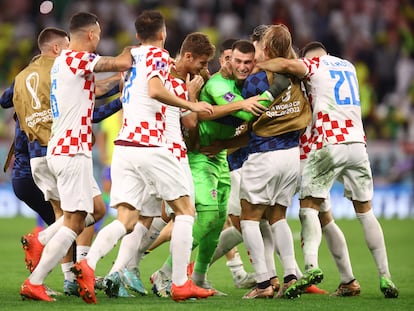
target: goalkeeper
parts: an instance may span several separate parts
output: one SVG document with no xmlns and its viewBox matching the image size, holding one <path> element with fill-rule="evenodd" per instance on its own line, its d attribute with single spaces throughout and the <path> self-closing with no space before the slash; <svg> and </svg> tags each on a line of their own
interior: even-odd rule
<svg viewBox="0 0 414 311">
<path fill-rule="evenodd" d="M 206 288 L 212 288 L 206 277 L 207 271 L 218 242 L 219 237 L 227 216 L 227 206 L 230 190 L 230 179 L 228 163 L 226 157 L 228 152 L 224 150 L 215 155 L 207 155 L 200 152 L 198 147 L 204 147 L 217 140 L 221 140 L 233 137 L 237 128 L 243 123 L 254 119 L 266 111 L 267 107 L 280 92 L 290 84 L 288 82 L 281 86 L 277 84 L 272 85 L 265 94 L 245 99 L 241 96 L 241 91 L 244 81 L 251 73 L 255 65 L 255 48 L 251 42 L 244 40 L 234 42 L 232 49 L 232 57 L 227 66 L 223 66 L 218 73 L 212 76 L 201 91 L 200 100 L 206 101 L 213 105 L 214 111 L 211 115 L 199 113 L 199 127 L 197 148 L 188 152 L 189 161 L 193 177 L 195 189 L 195 202 L 197 215 L 193 230 L 194 244 L 198 245 L 198 251 L 192 276 L 192 280 L 199 286 Z"/>
</svg>

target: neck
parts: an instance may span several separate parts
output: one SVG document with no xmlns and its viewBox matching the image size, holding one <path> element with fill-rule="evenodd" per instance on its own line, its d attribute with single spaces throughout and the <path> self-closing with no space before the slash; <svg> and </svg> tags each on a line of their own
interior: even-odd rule
<svg viewBox="0 0 414 311">
<path fill-rule="evenodd" d="M 148 40 L 150 41 L 145 41 L 141 42 L 141 45 L 151 46 L 155 46 L 163 49 L 164 47 L 164 42 L 161 40 Z"/>
<path fill-rule="evenodd" d="M 179 61 L 177 62 L 176 62 L 175 66 L 171 68 L 171 73 L 172 75 L 177 77 L 182 80 L 185 81 L 187 76 L 188 72 L 184 67 L 184 63 L 183 65 L 182 61 Z"/>
</svg>

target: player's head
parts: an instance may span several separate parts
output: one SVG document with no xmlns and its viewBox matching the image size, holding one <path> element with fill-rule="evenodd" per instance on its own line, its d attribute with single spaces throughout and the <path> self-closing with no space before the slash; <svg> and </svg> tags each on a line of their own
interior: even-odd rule
<svg viewBox="0 0 414 311">
<path fill-rule="evenodd" d="M 301 57 L 309 58 L 318 57 L 328 54 L 326 48 L 321 42 L 317 41 L 313 41 L 308 43 L 302 48 L 301 53 Z"/>
<path fill-rule="evenodd" d="M 135 22 L 135 26 L 137 39 L 143 43 L 151 41 L 161 41 L 163 46 L 167 36 L 166 31 L 165 20 L 163 16 L 159 11 L 151 10 L 146 10 L 141 13 L 137 18 Z"/>
<path fill-rule="evenodd" d="M 251 41 L 245 40 L 238 40 L 233 44 L 232 49 L 232 55 L 231 60 L 232 72 L 235 79 L 239 81 L 244 81 L 252 71 L 255 65 L 255 49 Z"/>
<path fill-rule="evenodd" d="M 223 65 L 231 60 L 232 48 L 233 44 L 237 41 L 237 39 L 231 38 L 223 41 L 220 45 L 220 51 L 219 60 L 220 66 L 224 66 Z"/>
<path fill-rule="evenodd" d="M 262 39 L 265 32 L 269 29 L 270 25 L 266 25 L 262 24 L 255 27 L 250 37 L 251 40 L 255 48 L 255 57 L 256 61 L 263 61 L 264 59 L 263 49 L 261 45 L 260 44 L 261 39 Z"/>
<path fill-rule="evenodd" d="M 180 53 L 180 57 L 181 61 L 185 62 L 186 67 L 188 72 L 192 74 L 199 74 L 202 69 L 207 69 L 208 61 L 214 57 L 215 51 L 215 47 L 210 41 L 207 35 L 200 32 L 195 32 L 187 35 L 184 40 L 181 46 Z"/>
<path fill-rule="evenodd" d="M 86 50 L 91 52 L 95 51 L 99 43 L 100 39 L 101 30 L 99 22 L 97 16 L 91 13 L 85 12 L 80 12 L 73 15 L 70 20 L 69 30 L 71 37 L 71 42 L 77 45 L 78 41 L 81 45 L 82 43 L 82 48 Z"/>
<path fill-rule="evenodd" d="M 47 27 L 40 32 L 38 36 L 38 47 L 43 55 L 58 56 L 63 49 L 67 49 L 69 46 L 69 37 L 65 30 L 53 27 Z"/>
<path fill-rule="evenodd" d="M 268 25 L 262 24 L 257 26 L 253 29 L 252 35 L 251 33 L 250 38 L 250 39 L 253 43 L 257 42 L 261 40 L 263 36 L 266 31 L 271 25 Z"/>
<path fill-rule="evenodd" d="M 277 25 L 272 25 L 267 29 L 262 38 L 259 45 L 263 48 L 264 56 L 269 59 L 278 57 L 291 58 L 297 58 L 296 54 L 293 48 L 291 35 L 287 27 L 281 23 Z"/>
</svg>

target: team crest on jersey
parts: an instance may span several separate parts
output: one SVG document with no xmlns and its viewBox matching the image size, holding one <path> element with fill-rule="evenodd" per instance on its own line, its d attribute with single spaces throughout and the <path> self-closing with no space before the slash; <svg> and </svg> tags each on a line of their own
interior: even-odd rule
<svg viewBox="0 0 414 311">
<path fill-rule="evenodd" d="M 155 69 L 158 70 L 165 70 L 167 66 L 166 62 L 158 60 L 159 61 L 156 61 L 155 65 Z"/>
<path fill-rule="evenodd" d="M 227 93 L 223 95 L 223 98 L 228 102 L 230 102 L 234 100 L 235 96 L 233 93 L 229 92 L 227 92 Z"/>
<path fill-rule="evenodd" d="M 216 189 L 212 189 L 211 192 L 211 196 L 213 199 L 217 199 L 217 190 Z"/>
</svg>

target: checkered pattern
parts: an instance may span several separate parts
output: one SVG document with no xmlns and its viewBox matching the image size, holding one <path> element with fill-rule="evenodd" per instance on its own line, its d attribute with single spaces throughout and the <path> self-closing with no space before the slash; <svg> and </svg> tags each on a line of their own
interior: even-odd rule
<svg viewBox="0 0 414 311">
<path fill-rule="evenodd" d="M 14 154 L 15 158 L 13 163 L 12 176 L 13 179 L 26 178 L 32 178 L 30 163 L 28 152 L 28 139 L 26 135 L 20 128 L 19 123 L 17 118 L 15 127 L 14 150 Z"/>
<path fill-rule="evenodd" d="M 329 55 L 308 59 L 301 59 L 307 68 L 307 72 L 304 76 L 308 91 L 308 97 L 312 107 L 313 113 L 312 129 L 311 134 L 312 138 L 308 142 L 312 149 L 320 149 L 325 144 L 330 144 L 351 143 L 356 142 L 365 143 L 366 139 L 362 123 L 360 105 L 346 105 L 338 103 L 338 95 L 342 98 L 351 97 L 350 89 L 347 81 L 339 81 L 336 75 L 332 76 L 332 72 L 338 72 L 349 73 L 356 76 L 355 69 L 351 63 L 345 60 Z"/>
<path fill-rule="evenodd" d="M 136 73 L 127 76 L 124 85 L 123 93 L 129 96 L 122 96 L 123 114 L 123 125 L 116 140 L 130 142 L 146 146 L 165 146 L 167 140 L 165 136 L 166 126 L 166 113 L 167 109 L 166 105 L 148 96 L 148 82 L 152 77 L 156 77 L 160 79 L 164 85 L 167 84 L 169 76 L 169 55 L 167 51 L 153 46 L 141 46 L 131 49 L 131 54 L 134 60 L 132 71 Z"/>
<path fill-rule="evenodd" d="M 162 75 L 163 76 L 167 77 L 169 75 L 170 65 L 170 58 L 168 53 L 166 50 L 160 49 L 156 47 L 150 47 L 148 52 L 147 55 L 146 61 L 147 71 L 147 77 L 149 77 L 155 72 Z"/>
<path fill-rule="evenodd" d="M 167 106 L 166 121 L 166 130 L 165 135 L 168 142 L 169 150 L 176 156 L 179 161 L 186 158 L 187 155 L 186 150 L 186 146 L 183 139 L 182 135 L 180 118 L 186 111 L 177 107 Z M 188 93 L 185 82 L 180 79 L 170 75 L 170 76 L 166 85 L 167 88 L 178 97 L 179 97 L 187 101 L 188 97 Z"/>
<path fill-rule="evenodd" d="M 51 71 L 51 78 L 52 82 L 51 95 L 55 100 L 51 102 L 54 112 L 54 116 L 51 137 L 48 146 L 48 154 L 59 155 L 67 155 L 72 156 L 80 153 L 91 157 L 92 145 L 92 111 L 94 106 L 95 94 L 95 78 L 93 70 L 100 57 L 92 53 L 67 50 L 61 53 L 56 59 Z M 64 110 L 65 114 L 61 115 Z"/>
<path fill-rule="evenodd" d="M 155 118 L 157 126 L 155 128 L 151 128 L 149 122 L 145 121 L 141 121 L 138 126 L 136 126 L 134 131 L 129 132 L 127 137 L 127 141 L 135 142 L 141 144 L 148 146 L 158 146 L 162 143 L 162 139 L 164 135 L 165 127 L 165 123 L 164 118 L 166 107 L 164 104 L 162 107 L 162 113 L 156 113 Z M 124 125 L 126 125 L 126 118 Z"/>
<path fill-rule="evenodd" d="M 170 79 L 171 89 L 175 95 L 185 100 L 189 99 L 188 98 L 188 93 L 185 82 L 177 78 L 170 76 Z"/>
<path fill-rule="evenodd" d="M 186 158 L 187 156 L 185 148 L 184 150 L 181 144 L 177 143 L 171 143 L 173 144 L 169 144 L 169 148 L 168 148 L 179 161 Z"/>
<path fill-rule="evenodd" d="M 310 131 L 307 129 L 302 135 L 300 138 L 300 144 L 299 142 L 300 152 L 300 160 L 304 160 L 307 159 L 307 156 L 311 149 L 312 144 L 311 140 Z"/>
<path fill-rule="evenodd" d="M 347 141 L 347 135 L 349 135 L 349 130 L 354 127 L 352 120 L 336 121 L 338 120 L 331 120 L 330 115 L 319 112 L 316 120 L 313 124 L 312 131 L 312 139 L 311 141 L 312 149 L 321 149 L 325 142 L 332 144 L 338 144 Z"/>
<path fill-rule="evenodd" d="M 85 52 L 80 52 L 70 51 L 65 54 L 66 56 L 66 62 L 71 72 L 76 75 L 82 74 L 85 76 L 84 89 L 85 90 L 89 91 L 89 97 L 88 95 L 89 100 L 94 100 L 94 95 L 95 89 L 94 76 L 89 66 L 90 62 L 93 61 L 96 56 L 97 55 Z"/>
<path fill-rule="evenodd" d="M 257 73 L 249 76 L 245 81 L 243 86 L 242 93 L 243 98 L 247 98 L 261 94 L 269 88 L 269 84 L 266 73 L 265 71 L 261 71 Z"/>
<path fill-rule="evenodd" d="M 56 145 L 52 149 L 52 155 L 69 155 L 71 156 L 76 154 L 80 151 L 87 151 L 91 152 L 92 148 L 92 140 L 91 113 L 92 109 L 88 109 L 88 112 L 86 116 L 81 117 L 81 125 L 78 131 L 72 129 L 66 130 L 65 135 L 58 140 Z"/>
</svg>

